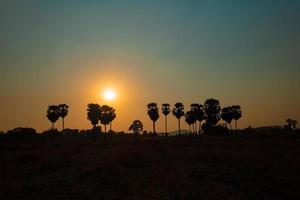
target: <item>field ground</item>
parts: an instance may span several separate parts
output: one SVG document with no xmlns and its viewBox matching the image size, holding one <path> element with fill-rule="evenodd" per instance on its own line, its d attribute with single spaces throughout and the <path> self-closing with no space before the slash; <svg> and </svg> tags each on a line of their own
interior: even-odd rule
<svg viewBox="0 0 300 200">
<path fill-rule="evenodd" d="M 0 199 L 154 199 L 274 199 L 300 199 L 300 136 L 291 134 L 281 135 L 273 134 L 269 135 L 215 136 L 171 138 L 115 136 L 111 142 L 108 138 L 70 137 L 56 137 L 53 142 L 45 136 L 34 136 L 33 138 L 23 139 L 4 136 L 0 136 Z"/>
</svg>

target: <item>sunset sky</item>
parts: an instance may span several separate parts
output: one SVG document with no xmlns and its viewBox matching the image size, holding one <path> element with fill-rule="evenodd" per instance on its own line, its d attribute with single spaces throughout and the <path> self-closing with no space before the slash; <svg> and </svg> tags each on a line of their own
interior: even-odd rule
<svg viewBox="0 0 300 200">
<path fill-rule="evenodd" d="M 300 121 L 300 0 L 205 0 L 93 0 L 47 0 L 41 1 L 25 0 L 0 0 L 0 130 L 4 131 L 18 126 L 33 127 L 40 131 L 50 128 L 51 124 L 46 117 L 47 105 L 65 103 L 70 106 L 69 113 L 66 119 L 66 127 L 84 129 L 91 127 L 86 115 L 87 103 L 109 104 L 116 108 L 117 117 L 113 123 L 114 129 L 127 131 L 131 122 L 139 118 L 144 124 L 145 130 L 152 130 L 151 122 L 147 114 L 146 105 L 151 102 L 158 103 L 160 109 L 162 103 L 170 103 L 183 102 L 187 110 L 191 103 L 203 103 L 208 97 L 220 100 L 221 106 L 241 105 L 243 116 L 240 121 L 240 127 L 275 125 L 282 125 L 288 117 Z M 108 102 L 103 99 L 102 92 L 107 88 L 113 88 L 118 94 L 114 101 Z M 177 129 L 176 119 L 169 114 L 170 130 Z M 164 131 L 162 113 L 157 124 L 157 131 Z M 61 128 L 60 120 L 56 125 Z M 184 123 L 183 128 L 188 128 Z"/>
</svg>

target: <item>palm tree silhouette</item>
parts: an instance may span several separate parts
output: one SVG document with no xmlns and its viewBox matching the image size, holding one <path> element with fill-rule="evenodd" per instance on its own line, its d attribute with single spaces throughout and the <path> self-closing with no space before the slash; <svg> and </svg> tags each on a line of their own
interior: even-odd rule
<svg viewBox="0 0 300 200">
<path fill-rule="evenodd" d="M 64 127 L 64 119 L 68 114 L 68 107 L 69 109 L 68 105 L 64 104 L 61 104 L 57 107 L 59 107 L 59 112 L 60 116 L 62 119 L 62 124 L 63 130 L 62 128 L 63 132 L 65 128 Z"/>
<path fill-rule="evenodd" d="M 194 103 L 190 105 L 191 110 L 196 116 L 197 120 L 199 123 L 199 127 L 198 131 L 197 131 L 197 127 L 196 126 L 196 131 L 198 132 L 200 133 L 201 131 L 201 122 L 202 122 L 204 118 L 203 105 L 201 105 L 197 103 Z"/>
<path fill-rule="evenodd" d="M 170 112 L 170 104 L 166 103 L 165 103 L 163 104 L 162 105 L 162 113 L 164 114 L 165 118 L 165 136 L 169 135 L 168 134 L 167 125 L 167 116 Z"/>
<path fill-rule="evenodd" d="M 292 130 L 295 130 L 296 129 L 297 121 L 295 120 L 293 120 L 289 118 L 285 121 L 287 122 L 286 128 L 287 127 Z"/>
<path fill-rule="evenodd" d="M 90 123 L 92 124 L 94 129 L 95 129 L 97 124 L 98 124 L 100 116 L 100 106 L 101 105 L 97 104 L 90 103 L 89 105 L 88 103 L 87 114 L 87 119 L 92 122 Z"/>
<path fill-rule="evenodd" d="M 185 116 L 185 120 L 186 122 L 189 126 L 190 133 L 192 134 L 192 132 L 191 125 L 195 123 L 197 121 L 197 117 L 195 113 L 196 112 L 191 111 L 187 111 L 189 112 L 186 112 Z"/>
<path fill-rule="evenodd" d="M 112 122 L 116 117 L 116 115 L 115 110 L 112 106 L 111 109 L 109 113 L 109 119 L 110 129 L 112 132 Z"/>
<path fill-rule="evenodd" d="M 178 124 L 179 136 L 181 136 L 180 120 L 180 119 L 184 114 L 184 106 L 181 102 L 177 102 L 174 106 L 173 110 L 172 111 L 173 115 L 178 119 Z"/>
<path fill-rule="evenodd" d="M 132 130 L 134 134 L 134 135 L 138 135 L 142 130 L 143 132 L 143 125 L 141 121 L 139 120 L 134 120 L 132 124 L 130 125 L 129 130 L 130 131 Z"/>
<path fill-rule="evenodd" d="M 231 123 L 234 118 L 233 108 L 231 106 L 227 107 L 222 108 L 221 113 L 221 117 L 225 122 L 227 128 L 227 124 L 229 124 L 230 128 L 231 129 L 232 129 L 231 124 Z"/>
<path fill-rule="evenodd" d="M 215 126 L 218 122 L 220 119 L 220 109 L 221 111 L 220 105 L 218 100 L 214 99 L 210 98 L 212 99 L 207 99 L 204 104 L 205 117 L 207 125 L 210 126 Z"/>
<path fill-rule="evenodd" d="M 155 122 L 158 120 L 159 116 L 159 111 L 158 107 L 156 103 L 149 103 L 147 106 L 148 110 L 148 114 L 153 123 L 153 131 L 154 135 L 156 133 L 155 128 Z"/>
<path fill-rule="evenodd" d="M 52 129 L 54 129 L 54 124 L 59 118 L 60 117 L 59 106 L 55 105 L 50 105 L 49 107 L 48 105 L 47 116 L 47 117 L 52 124 Z"/>
<path fill-rule="evenodd" d="M 112 119 L 112 114 L 110 113 L 112 113 L 114 109 L 113 108 L 108 106 L 109 105 L 102 105 L 104 106 L 100 107 L 100 118 L 99 116 L 100 121 L 105 127 L 105 134 L 106 132 L 106 126 L 110 123 Z"/>
<path fill-rule="evenodd" d="M 235 121 L 235 127 L 237 131 L 237 126 L 238 128 L 237 124 L 237 120 L 239 120 L 240 119 L 242 115 L 241 108 L 239 105 L 234 105 L 233 107 L 232 105 L 233 113 L 233 118 Z"/>
</svg>

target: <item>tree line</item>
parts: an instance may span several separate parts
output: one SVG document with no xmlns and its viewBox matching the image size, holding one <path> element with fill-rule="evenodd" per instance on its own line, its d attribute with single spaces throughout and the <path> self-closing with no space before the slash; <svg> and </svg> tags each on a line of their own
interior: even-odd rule
<svg viewBox="0 0 300 200">
<path fill-rule="evenodd" d="M 93 125 L 93 129 L 96 129 L 99 122 L 104 125 L 105 129 L 105 133 L 107 132 L 106 130 L 106 126 L 110 124 L 110 130 L 112 130 L 112 122 L 116 117 L 115 109 L 114 108 L 107 105 L 100 106 L 99 104 L 91 103 L 87 105 L 87 118 L 91 123 Z M 64 119 L 67 115 L 69 106 L 65 104 L 61 104 L 59 105 L 52 105 L 48 106 L 47 112 L 47 116 L 48 120 L 52 123 L 52 127 L 50 128 L 54 129 L 54 125 L 57 120 L 61 117 L 62 118 L 63 128 L 64 131 Z"/>
<path fill-rule="evenodd" d="M 167 120 L 167 116 L 172 112 L 173 116 L 177 119 L 178 123 L 178 132 L 181 136 L 181 118 L 184 117 L 185 121 L 189 126 L 191 133 L 199 134 L 204 131 L 208 132 L 213 130 L 217 126 L 218 122 L 222 119 L 225 123 L 226 128 L 229 126 L 232 130 L 231 122 L 235 119 L 235 127 L 237 130 L 237 121 L 242 117 L 242 113 L 240 105 L 235 105 L 221 108 L 219 101 L 215 99 L 210 98 L 205 101 L 203 105 L 198 103 L 191 104 L 189 110 L 185 113 L 183 103 L 179 102 L 175 103 L 171 111 L 170 104 L 166 103 L 162 104 L 161 112 L 164 116 L 165 124 L 165 135 L 168 136 Z M 151 103 L 147 104 L 147 113 L 152 121 L 153 125 L 153 133 L 156 133 L 156 122 L 159 118 L 159 109 L 157 103 Z"/>
<path fill-rule="evenodd" d="M 183 103 L 177 102 L 172 109 L 169 103 L 163 103 L 162 106 L 161 111 L 164 116 L 165 134 L 167 137 L 168 133 L 168 115 L 172 112 L 173 116 L 177 119 L 178 125 L 178 132 L 181 136 L 181 119 L 183 116 L 185 121 L 189 126 L 191 134 L 192 133 L 198 134 L 211 131 L 217 126 L 218 122 L 222 119 L 225 123 L 226 128 L 229 126 L 232 130 L 231 122 L 235 119 L 235 129 L 237 129 L 237 122 L 242 116 L 241 108 L 239 105 L 235 105 L 221 108 L 220 103 L 218 100 L 210 98 L 205 101 L 203 105 L 198 103 L 192 103 L 188 111 L 185 112 Z M 99 104 L 93 103 L 87 104 L 87 118 L 91 123 L 95 131 L 99 122 L 104 125 L 104 132 L 107 133 L 107 125 L 110 125 L 110 132 L 112 129 L 112 122 L 116 117 L 116 113 L 114 108 L 107 105 L 100 106 Z M 68 110 L 69 106 L 65 104 L 61 104 L 59 105 L 52 105 L 48 106 L 47 117 L 52 124 L 52 129 L 54 129 L 55 122 L 61 117 L 64 131 L 64 119 L 68 114 Z M 160 118 L 158 104 L 152 102 L 147 105 L 147 113 L 152 121 L 153 127 L 153 133 L 156 134 L 156 121 Z M 143 126 L 141 120 L 134 120 L 129 129 L 136 133 L 143 130 Z"/>
</svg>

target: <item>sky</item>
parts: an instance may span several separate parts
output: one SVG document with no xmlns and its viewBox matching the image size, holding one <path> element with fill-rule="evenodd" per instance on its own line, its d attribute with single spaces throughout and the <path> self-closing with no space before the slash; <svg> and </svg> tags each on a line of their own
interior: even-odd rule
<svg viewBox="0 0 300 200">
<path fill-rule="evenodd" d="M 250 126 L 254 127 L 284 124 L 287 117 L 300 121 L 300 1 L 296 0 L 205 0 L 89 0 L 0 0 L 0 130 L 4 131 L 18 126 L 35 128 L 40 131 L 50 128 L 51 124 L 46 117 L 47 105 L 65 103 L 69 105 L 69 114 L 65 120 L 66 128 L 90 129 L 91 125 L 87 118 L 86 110 L 88 103 L 108 104 L 116 108 L 117 117 L 113 123 L 113 128 L 118 131 L 126 131 L 133 120 L 138 119 L 142 121 L 146 130 L 152 130 L 151 122 L 147 114 L 146 105 L 151 102 L 157 102 L 160 109 L 163 102 L 173 105 L 177 102 L 183 102 L 187 111 L 191 103 L 202 103 L 209 98 L 215 98 L 219 100 L 222 107 L 238 104 L 242 109 L 242 118 L 238 121 L 241 128 Z M 101 93 L 106 88 L 113 88 L 117 93 L 116 101 L 108 102 L 102 98 Z M 177 130 L 177 120 L 169 114 L 169 130 Z M 162 113 L 157 123 L 157 131 L 164 131 L 164 124 Z M 61 128 L 60 120 L 55 126 Z"/>
</svg>

